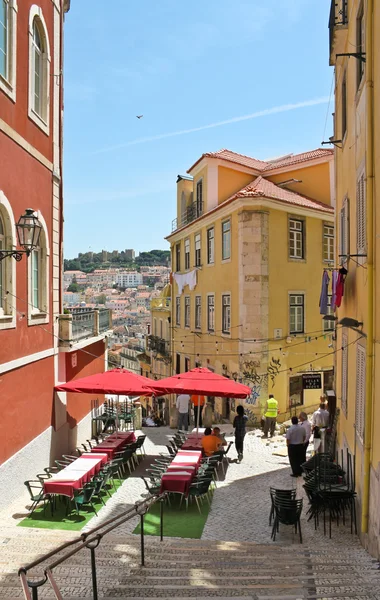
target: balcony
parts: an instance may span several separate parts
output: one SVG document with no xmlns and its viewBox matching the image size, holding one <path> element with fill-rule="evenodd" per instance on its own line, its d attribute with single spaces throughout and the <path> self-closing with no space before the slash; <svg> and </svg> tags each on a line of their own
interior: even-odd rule
<svg viewBox="0 0 380 600">
<path fill-rule="evenodd" d="M 179 219 L 174 219 L 172 222 L 172 232 L 173 232 L 182 227 L 189 224 L 204 214 L 204 205 L 202 201 L 196 201 L 189 205 Z"/>
<path fill-rule="evenodd" d="M 335 65 L 336 54 L 343 53 L 344 51 L 346 37 L 346 33 L 348 29 L 348 0 L 332 0 L 331 3 L 329 23 L 330 53 L 330 65 Z"/>
<path fill-rule="evenodd" d="M 153 352 L 159 354 L 164 357 L 170 357 L 170 343 L 164 339 L 157 336 L 150 335 L 148 338 L 148 349 Z"/>
<path fill-rule="evenodd" d="M 112 311 L 109 309 L 98 309 L 78 308 L 68 309 L 69 313 L 58 316 L 59 322 L 59 336 L 60 340 L 59 344 L 61 348 L 70 349 L 75 344 L 87 339 L 98 336 L 112 330 Z"/>
<path fill-rule="evenodd" d="M 150 305 L 150 309 L 151 311 L 155 311 L 159 310 L 169 312 L 171 311 L 171 300 L 170 296 L 165 298 L 155 298 L 151 300 Z"/>
</svg>

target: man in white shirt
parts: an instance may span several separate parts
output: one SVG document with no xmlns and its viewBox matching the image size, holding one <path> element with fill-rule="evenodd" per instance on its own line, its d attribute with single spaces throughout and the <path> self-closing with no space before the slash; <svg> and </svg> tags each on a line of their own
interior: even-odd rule
<svg viewBox="0 0 380 600">
<path fill-rule="evenodd" d="M 298 424 L 298 418 L 294 415 L 291 419 L 292 424 L 286 433 L 286 439 L 288 450 L 288 454 L 290 465 L 292 469 L 291 477 L 300 477 L 302 474 L 302 468 L 301 466 L 303 458 L 303 448 L 305 443 L 306 433 L 305 429 Z"/>
<path fill-rule="evenodd" d="M 325 404 L 321 402 L 320 407 L 313 413 L 312 420 L 312 424 L 314 435 L 314 448 L 316 452 L 325 452 L 325 437 L 326 429 L 329 424 L 330 414 L 325 408 Z"/>
<path fill-rule="evenodd" d="M 177 396 L 176 406 L 178 410 L 178 430 L 183 430 L 188 431 L 188 423 L 189 409 L 190 395 L 186 394 L 181 394 Z"/>
<path fill-rule="evenodd" d="M 301 412 L 299 416 L 299 425 L 304 428 L 306 435 L 304 445 L 304 453 L 303 460 L 301 464 L 306 461 L 306 454 L 311 434 L 311 424 L 308 419 L 307 415 L 305 412 Z"/>
</svg>

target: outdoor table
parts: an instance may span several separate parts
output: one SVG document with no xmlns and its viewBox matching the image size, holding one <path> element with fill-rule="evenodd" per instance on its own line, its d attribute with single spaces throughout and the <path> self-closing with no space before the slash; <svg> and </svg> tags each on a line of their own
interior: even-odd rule
<svg viewBox="0 0 380 600">
<path fill-rule="evenodd" d="M 71 463 L 51 478 L 44 481 L 44 494 L 56 494 L 68 496 L 71 498 L 74 496 L 74 489 L 81 489 L 85 483 L 89 482 L 93 476 L 99 472 L 103 464 L 107 462 L 108 458 L 107 454 L 84 454 Z"/>
<path fill-rule="evenodd" d="M 197 470 L 201 462 L 202 457 L 202 453 L 199 451 L 186 451 L 180 450 L 172 461 L 171 465 L 195 466 Z"/>
<path fill-rule="evenodd" d="M 199 434 L 198 436 L 195 434 L 190 434 L 187 439 L 182 446 L 181 450 L 202 450 L 202 442 L 203 434 Z"/>
<path fill-rule="evenodd" d="M 199 434 L 203 435 L 205 431 L 205 428 L 199 428 L 198 431 Z M 194 428 L 191 433 L 190 435 L 196 434 L 198 429 Z"/>
<path fill-rule="evenodd" d="M 174 492 L 183 494 L 186 496 L 188 495 L 192 480 L 194 476 L 192 473 L 183 472 L 183 471 L 176 472 L 166 473 L 162 476 L 161 483 L 160 493 L 169 492 Z"/>
<path fill-rule="evenodd" d="M 117 435 L 113 434 L 105 440 L 96 446 L 91 449 L 91 453 L 97 453 L 99 452 L 108 454 L 108 460 L 112 460 L 116 452 L 121 451 L 127 444 L 132 443 L 136 440 L 134 432 L 119 432 Z"/>
<path fill-rule="evenodd" d="M 197 471 L 197 467 L 194 465 L 187 465 L 177 464 L 179 465 L 173 464 L 175 465 L 171 464 L 167 467 L 167 472 L 186 471 L 190 473 L 194 473 Z"/>
</svg>

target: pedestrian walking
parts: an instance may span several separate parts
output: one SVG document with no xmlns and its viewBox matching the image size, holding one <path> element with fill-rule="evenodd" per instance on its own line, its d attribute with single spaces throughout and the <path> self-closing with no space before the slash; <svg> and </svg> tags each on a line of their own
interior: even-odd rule
<svg viewBox="0 0 380 600">
<path fill-rule="evenodd" d="M 304 454 L 303 459 L 301 463 L 302 464 L 306 461 L 306 457 L 307 449 L 309 445 L 309 442 L 311 434 L 311 424 L 308 419 L 307 415 L 305 412 L 301 412 L 299 416 L 299 425 L 305 429 L 306 437 L 305 436 L 304 450 Z"/>
<path fill-rule="evenodd" d="M 202 395 L 193 395 L 191 398 L 194 408 L 194 423 L 196 428 L 197 426 L 202 427 L 202 411 L 205 404 L 205 397 Z"/>
<path fill-rule="evenodd" d="M 314 436 L 314 449 L 317 453 L 325 451 L 325 440 L 326 428 L 328 427 L 330 419 L 330 415 L 325 406 L 325 402 L 323 401 L 323 397 L 321 397 L 321 402 L 319 408 L 313 413 L 312 418 L 312 429 Z"/>
<path fill-rule="evenodd" d="M 186 394 L 181 394 L 177 396 L 176 405 L 178 412 L 178 430 L 188 431 L 189 413 L 189 409 L 190 395 Z"/>
<path fill-rule="evenodd" d="M 244 439 L 246 432 L 246 424 L 249 418 L 244 414 L 244 410 L 243 406 L 239 405 L 236 409 L 237 414 L 234 419 L 233 424 L 234 429 L 235 427 L 235 444 L 236 450 L 238 454 L 238 462 L 240 463 L 243 458 L 244 444 Z"/>
<path fill-rule="evenodd" d="M 264 415 L 265 417 L 264 434 L 263 438 L 267 438 L 269 431 L 272 438 L 274 435 L 278 412 L 278 401 L 274 398 L 273 394 L 270 394 L 266 404 L 266 407 Z"/>
<path fill-rule="evenodd" d="M 297 416 L 293 416 L 291 420 L 292 424 L 290 428 L 287 431 L 286 436 L 289 460 L 292 471 L 291 477 L 299 477 L 302 473 L 302 469 L 301 465 L 303 461 L 304 451 L 304 447 L 306 436 L 306 432 L 305 428 L 299 425 Z"/>
</svg>

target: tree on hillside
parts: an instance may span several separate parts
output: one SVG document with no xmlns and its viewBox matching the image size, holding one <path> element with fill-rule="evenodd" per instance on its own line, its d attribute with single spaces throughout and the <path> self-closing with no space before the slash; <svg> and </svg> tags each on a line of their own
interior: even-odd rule
<svg viewBox="0 0 380 600">
<path fill-rule="evenodd" d="M 76 276 L 74 274 L 72 281 L 70 285 L 68 286 L 67 291 L 76 293 L 80 291 L 80 288 L 77 282 Z"/>
</svg>

